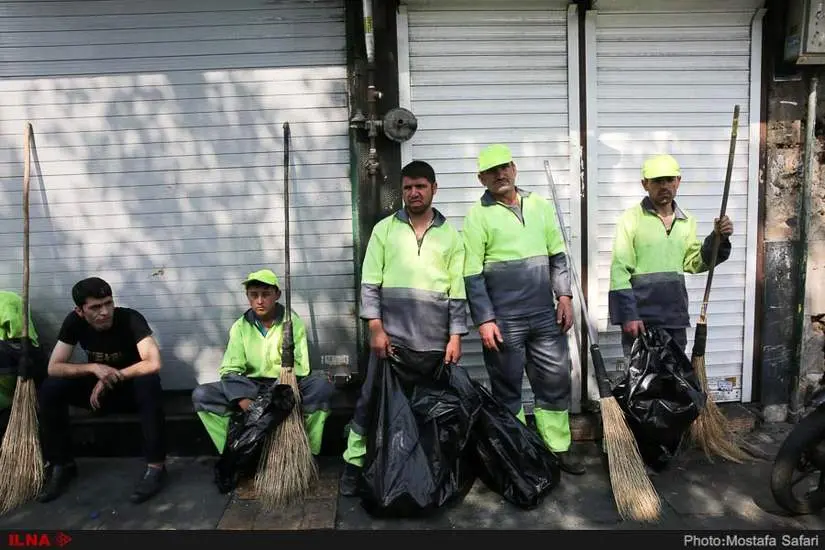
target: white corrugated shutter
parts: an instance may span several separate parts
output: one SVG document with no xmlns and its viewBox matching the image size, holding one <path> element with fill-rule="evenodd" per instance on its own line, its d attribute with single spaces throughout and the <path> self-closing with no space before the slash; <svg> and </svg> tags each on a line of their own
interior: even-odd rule
<svg viewBox="0 0 825 550">
<path fill-rule="evenodd" d="M 248 271 L 269 266 L 283 277 L 283 121 L 290 121 L 292 132 L 291 242 L 294 307 L 307 323 L 314 368 L 322 368 L 321 355 L 355 355 L 353 232 L 349 169 L 344 8 L 342 0 L 261 2 L 256 0 L 140 1 L 102 0 L 91 2 L 0 2 L 0 271 L 0 287 L 18 290 L 22 279 L 22 225 L 21 194 L 24 121 L 33 122 L 38 158 L 31 197 L 32 308 L 43 333 L 53 337 L 71 306 L 70 287 L 81 278 L 97 274 L 112 283 L 118 304 L 141 310 L 157 332 L 165 363 L 163 378 L 166 388 L 185 388 L 215 378 L 231 323 L 248 307 L 240 283 Z"/>
<path fill-rule="evenodd" d="M 739 400 L 742 396 L 744 363 L 749 377 L 752 348 L 754 266 L 757 181 L 755 151 L 751 126 L 752 78 L 758 91 L 759 74 L 752 75 L 751 26 L 755 11 L 752 2 L 669 2 L 665 12 L 642 11 L 634 1 L 632 10 L 612 9 L 623 1 L 603 2 L 601 10 L 587 13 L 588 132 L 592 137 L 588 147 L 588 237 L 591 299 L 598 314 L 603 349 L 608 368 L 614 367 L 621 356 L 620 327 L 608 326 L 609 267 L 616 220 L 621 211 L 639 202 L 645 193 L 640 183 L 640 168 L 645 157 L 660 152 L 672 153 L 682 165 L 683 175 L 676 202 L 697 217 L 700 239 L 710 232 L 721 205 L 734 104 L 740 104 L 739 130 L 727 212 L 736 225 L 731 258 L 715 270 L 708 314 L 709 340 L 705 356 L 712 395 L 718 401 Z M 696 326 L 707 275 L 686 275 L 690 301 L 691 323 Z M 689 330 L 688 356 L 693 344 L 693 328 Z"/>
<path fill-rule="evenodd" d="M 518 185 L 552 200 L 544 172 L 544 159 L 551 161 L 565 219 L 572 225 L 573 250 L 579 247 L 578 194 L 570 191 L 578 187 L 578 90 L 569 95 L 569 73 L 577 80 L 578 62 L 568 63 L 568 39 L 576 43 L 578 38 L 568 36 L 568 14 L 565 2 L 513 1 L 502 7 L 501 3 L 456 1 L 436 2 L 412 0 L 402 7 L 399 19 L 399 62 L 401 105 L 411 109 L 418 118 L 418 132 L 403 147 L 403 164 L 417 158 L 433 165 L 439 184 L 434 204 L 459 231 L 465 214 L 484 191 L 476 176 L 476 156 L 483 146 L 501 141 L 511 146 L 518 169 Z M 487 380 L 478 333 L 474 328 L 464 342 L 462 362 L 478 380 Z M 532 393 L 525 375 L 523 397 L 528 411 L 532 407 Z M 578 362 L 575 356 L 573 399 L 578 399 Z"/>
</svg>

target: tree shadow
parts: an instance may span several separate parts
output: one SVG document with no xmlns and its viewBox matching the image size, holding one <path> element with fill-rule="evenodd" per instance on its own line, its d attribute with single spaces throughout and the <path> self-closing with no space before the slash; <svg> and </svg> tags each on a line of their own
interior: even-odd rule
<svg viewBox="0 0 825 550">
<path fill-rule="evenodd" d="M 46 40 L 20 53 L 19 62 L 3 62 L 6 127 L 0 137 L 0 260 L 0 287 L 16 288 L 22 276 L 22 203 L 17 191 L 22 171 L 22 140 L 10 130 L 30 119 L 34 127 L 36 176 L 31 198 L 31 301 L 38 329 L 50 348 L 65 316 L 71 309 L 70 287 L 79 279 L 96 274 L 112 284 L 117 305 L 136 308 L 146 316 L 162 348 L 164 389 L 188 389 L 216 378 L 229 328 L 248 306 L 241 284 L 247 273 L 267 266 L 284 277 L 283 121 L 289 121 L 292 129 L 290 189 L 292 304 L 308 327 L 312 369 L 323 369 L 322 356 L 346 354 L 355 365 L 354 269 L 343 2 L 327 0 L 305 4 L 228 5 L 210 2 L 212 13 L 154 15 L 152 5 L 117 16 L 102 4 L 97 18 L 78 13 L 50 18 L 22 6 L 18 26 L 9 29 L 15 44 L 27 31 Z M 66 37 L 83 35 L 83 40 L 68 44 Z M 112 49 L 130 42 L 128 51 Z"/>
</svg>

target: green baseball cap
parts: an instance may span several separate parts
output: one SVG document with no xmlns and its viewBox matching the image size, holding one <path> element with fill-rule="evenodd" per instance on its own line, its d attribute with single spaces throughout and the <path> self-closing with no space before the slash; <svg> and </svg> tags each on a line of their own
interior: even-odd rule
<svg viewBox="0 0 825 550">
<path fill-rule="evenodd" d="M 258 282 L 277 287 L 279 287 L 279 282 L 277 277 L 274 272 L 268 269 L 261 269 L 263 270 L 256 271 L 249 274 L 243 283 L 245 286 L 252 282 Z"/>
<path fill-rule="evenodd" d="M 662 154 L 647 159 L 644 163 L 642 169 L 642 179 L 653 179 L 663 177 L 673 177 L 682 176 L 678 162 L 670 155 L 666 154 Z"/>
<path fill-rule="evenodd" d="M 510 150 L 506 145 L 500 144 L 494 144 L 486 147 L 481 151 L 478 157 L 478 172 L 480 173 L 493 167 L 505 164 L 507 164 L 512 161 L 512 155 Z"/>
</svg>

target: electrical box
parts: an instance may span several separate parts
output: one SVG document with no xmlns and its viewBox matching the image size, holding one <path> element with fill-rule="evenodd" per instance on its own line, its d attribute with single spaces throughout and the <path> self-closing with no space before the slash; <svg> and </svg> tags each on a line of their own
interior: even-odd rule
<svg viewBox="0 0 825 550">
<path fill-rule="evenodd" d="M 787 22 L 785 35 L 784 56 L 785 61 L 799 65 L 825 65 L 825 0 L 788 0 Z"/>
</svg>

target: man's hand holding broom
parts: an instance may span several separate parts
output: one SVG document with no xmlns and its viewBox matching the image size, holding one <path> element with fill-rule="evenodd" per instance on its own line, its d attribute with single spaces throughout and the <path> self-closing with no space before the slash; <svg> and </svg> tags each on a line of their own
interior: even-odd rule
<svg viewBox="0 0 825 550">
<path fill-rule="evenodd" d="M 716 218 L 714 220 L 714 230 L 724 238 L 729 238 L 733 233 L 734 229 L 733 224 L 729 217 L 726 215 L 721 218 L 722 219 Z"/>
</svg>

